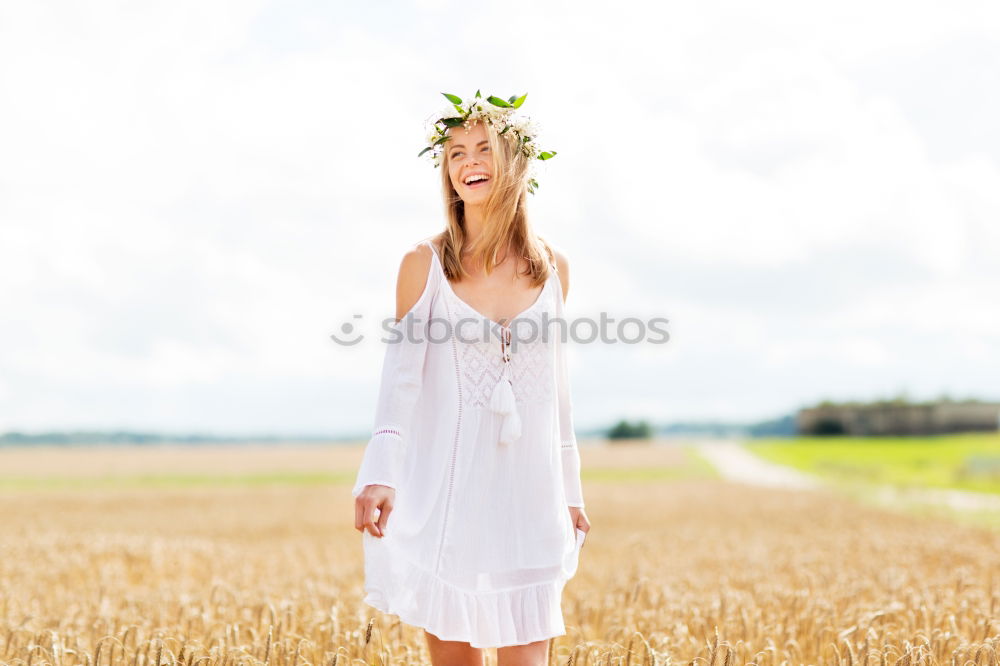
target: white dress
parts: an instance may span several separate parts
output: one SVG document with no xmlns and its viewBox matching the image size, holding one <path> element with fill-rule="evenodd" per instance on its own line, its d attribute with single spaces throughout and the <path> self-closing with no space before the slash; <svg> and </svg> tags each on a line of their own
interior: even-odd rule
<svg viewBox="0 0 1000 666">
<path fill-rule="evenodd" d="M 447 280 L 434 244 L 425 240 L 434 253 L 421 297 L 403 319 L 389 326 L 373 434 L 367 445 L 352 493 L 355 498 L 367 484 L 380 484 L 396 488 L 394 504 L 381 539 L 363 531 L 365 603 L 447 641 L 465 641 L 478 648 L 519 645 L 566 634 L 560 603 L 564 585 L 576 572 L 585 532 L 574 527 L 567 506 L 583 507 L 579 453 L 573 427 L 565 349 L 569 323 L 564 316 L 561 284 L 554 266 L 535 302 L 504 327 L 482 315 L 458 297 Z"/>
</svg>

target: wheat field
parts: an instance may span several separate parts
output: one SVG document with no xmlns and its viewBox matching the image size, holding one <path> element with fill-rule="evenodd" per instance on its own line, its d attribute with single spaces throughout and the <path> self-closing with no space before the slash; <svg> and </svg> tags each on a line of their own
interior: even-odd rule
<svg viewBox="0 0 1000 666">
<path fill-rule="evenodd" d="M 355 530 L 350 485 L 361 447 L 304 447 L 219 449 L 160 449 L 0 450 L 0 664 L 71 666 L 310 666 L 429 663 L 422 631 L 362 604 L 361 534 Z M 582 447 L 587 513 L 592 525 L 576 577 L 566 585 L 563 602 L 568 633 L 550 642 L 550 664 L 697 664 L 701 666 L 808 664 L 997 664 L 1000 635 L 1000 532 L 929 516 L 916 516 L 858 504 L 825 491 L 810 492 L 756 488 L 719 481 L 673 447 Z"/>
</svg>

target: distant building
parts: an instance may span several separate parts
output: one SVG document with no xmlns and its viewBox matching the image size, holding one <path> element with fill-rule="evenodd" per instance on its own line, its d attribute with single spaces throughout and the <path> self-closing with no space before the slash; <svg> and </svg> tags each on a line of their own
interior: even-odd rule
<svg viewBox="0 0 1000 666">
<path fill-rule="evenodd" d="M 799 410 L 796 419 L 797 433 L 804 435 L 835 435 L 840 434 L 854 436 L 910 435 L 926 435 L 976 431 L 1000 432 L 1000 403 L 992 402 L 944 400 L 924 403 L 911 403 L 900 400 L 869 403 L 822 403 L 817 406 Z"/>
</svg>

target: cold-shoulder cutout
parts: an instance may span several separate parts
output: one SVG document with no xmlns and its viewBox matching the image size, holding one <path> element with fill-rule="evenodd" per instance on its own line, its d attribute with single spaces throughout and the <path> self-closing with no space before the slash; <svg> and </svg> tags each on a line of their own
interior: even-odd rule
<svg viewBox="0 0 1000 666">
<path fill-rule="evenodd" d="M 563 300 L 564 304 L 568 296 L 569 284 L 569 273 L 568 260 L 562 252 L 554 247 L 551 248 L 555 257 L 557 268 L 557 276 L 561 285 Z"/>
<path fill-rule="evenodd" d="M 433 258 L 432 250 L 422 241 L 409 249 L 404 255 L 400 264 L 397 281 L 396 296 L 396 324 L 400 321 L 421 302 L 429 290 L 430 274 L 431 263 Z"/>
</svg>

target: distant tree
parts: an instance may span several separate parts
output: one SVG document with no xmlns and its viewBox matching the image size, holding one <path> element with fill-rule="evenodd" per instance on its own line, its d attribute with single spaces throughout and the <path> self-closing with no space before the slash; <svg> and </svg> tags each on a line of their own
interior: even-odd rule
<svg viewBox="0 0 1000 666">
<path fill-rule="evenodd" d="M 607 435 L 608 439 L 633 439 L 640 438 L 647 439 L 652 436 L 652 429 L 650 425 L 647 421 L 643 420 L 633 423 L 623 420 L 621 420 L 608 431 Z"/>
<path fill-rule="evenodd" d="M 846 432 L 842 423 L 836 419 L 820 419 L 813 425 L 811 434 L 821 436 L 842 435 Z"/>
</svg>

